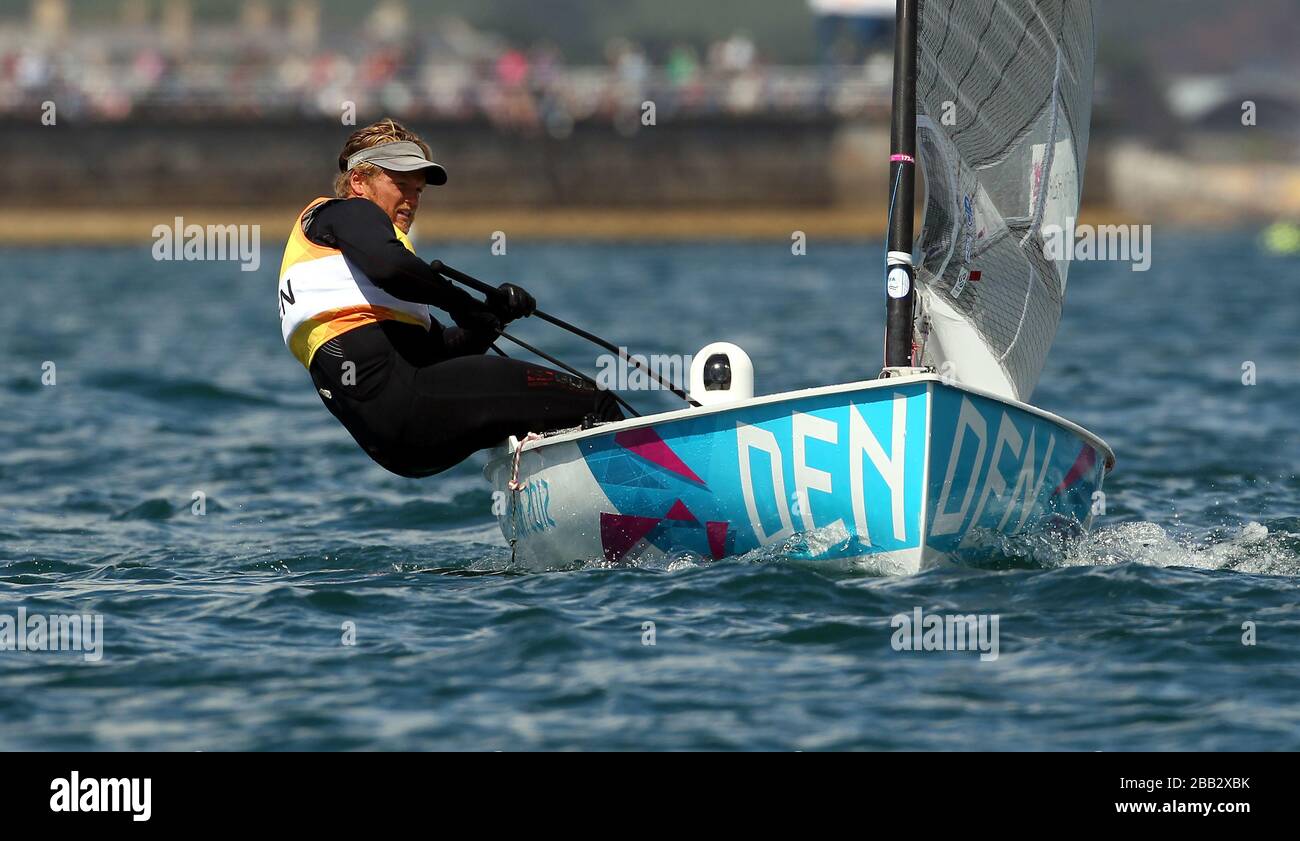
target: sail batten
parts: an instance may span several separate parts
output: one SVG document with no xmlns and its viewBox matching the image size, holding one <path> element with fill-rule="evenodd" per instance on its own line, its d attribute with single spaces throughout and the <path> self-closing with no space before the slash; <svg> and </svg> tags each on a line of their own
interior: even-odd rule
<svg viewBox="0 0 1300 841">
<path fill-rule="evenodd" d="M 915 327 L 921 364 L 950 372 L 956 380 L 1023 401 L 1032 394 L 1060 319 L 1069 261 L 1046 258 L 1041 234 L 1047 225 L 1065 226 L 1078 209 L 1087 150 L 1094 51 L 1092 0 L 919 0 L 917 42 L 918 155 L 926 180 L 925 217 L 916 282 L 920 298 Z"/>
</svg>

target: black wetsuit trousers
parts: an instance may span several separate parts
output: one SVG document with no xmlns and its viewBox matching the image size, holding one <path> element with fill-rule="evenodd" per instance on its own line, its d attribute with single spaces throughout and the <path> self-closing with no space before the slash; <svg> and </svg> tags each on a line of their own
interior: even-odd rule
<svg viewBox="0 0 1300 841">
<path fill-rule="evenodd" d="M 376 462 L 393 473 L 413 478 L 445 471 L 479 450 L 500 444 L 509 436 L 579 426 L 589 414 L 600 420 L 619 420 L 623 416 L 611 394 L 569 374 L 503 356 L 474 354 L 448 357 L 439 341 L 436 322 L 432 334 L 416 326 L 389 321 L 357 328 L 331 340 L 315 353 L 309 372 L 325 405 Z"/>
</svg>

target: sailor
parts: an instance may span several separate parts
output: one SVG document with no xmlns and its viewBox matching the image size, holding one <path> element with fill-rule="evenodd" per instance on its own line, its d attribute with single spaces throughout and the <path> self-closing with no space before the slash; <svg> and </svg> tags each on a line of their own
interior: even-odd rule
<svg viewBox="0 0 1300 841">
<path fill-rule="evenodd" d="M 485 355 L 503 325 L 534 312 L 536 300 L 520 286 L 504 283 L 482 301 L 451 284 L 417 256 L 408 236 L 426 185 L 443 185 L 448 177 L 443 167 L 432 161 L 429 148 L 418 136 L 389 118 L 351 133 L 339 158 L 334 197 L 315 198 L 300 214 L 289 236 L 281 266 L 278 297 L 283 338 L 293 355 L 307 368 L 324 404 L 377 463 L 397 475 L 420 478 L 455 466 L 476 451 L 499 444 L 509 436 L 579 426 L 585 421 L 622 419 L 612 394 L 569 374 L 503 356 Z M 456 326 L 444 326 L 430 314 L 429 305 L 445 312 Z"/>
</svg>

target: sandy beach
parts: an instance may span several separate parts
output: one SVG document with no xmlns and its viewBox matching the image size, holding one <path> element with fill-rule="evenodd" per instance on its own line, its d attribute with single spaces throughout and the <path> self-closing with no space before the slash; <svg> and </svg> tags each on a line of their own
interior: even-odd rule
<svg viewBox="0 0 1300 841">
<path fill-rule="evenodd" d="M 443 210 L 428 208 L 421 211 L 415 232 L 418 240 L 467 241 L 488 240 L 499 230 L 509 238 L 538 240 L 559 239 L 650 241 L 732 240 L 790 238 L 799 230 L 809 238 L 847 239 L 884 236 L 886 219 L 884 208 L 713 208 L 654 210 L 619 208 L 566 209 L 516 207 Z M 8 246 L 93 245 L 122 245 L 151 242 L 155 225 L 174 226 L 177 215 L 188 225 L 259 225 L 264 246 L 277 243 L 301 208 L 192 208 L 0 209 L 0 244 Z M 1131 221 L 1111 208 L 1084 209 L 1080 221 L 1095 224 Z"/>
</svg>

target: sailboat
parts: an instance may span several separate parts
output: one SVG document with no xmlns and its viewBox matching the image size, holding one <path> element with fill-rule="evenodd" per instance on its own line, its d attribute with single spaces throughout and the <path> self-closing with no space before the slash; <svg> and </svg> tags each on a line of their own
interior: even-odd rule
<svg viewBox="0 0 1300 841">
<path fill-rule="evenodd" d="M 754 397 L 748 358 L 735 346 L 715 346 L 697 355 L 688 408 L 580 429 L 510 440 L 495 451 L 483 472 L 503 499 L 498 522 L 517 562 L 543 565 L 595 559 L 630 564 L 687 556 L 705 561 L 755 552 L 879 574 L 908 574 L 942 564 L 984 564 L 1017 541 L 1087 530 L 1115 454 L 1096 434 L 1029 403 L 1060 320 L 1069 262 L 1048 257 L 1042 230 L 1077 215 L 1087 150 L 1095 43 L 1091 0 L 899 0 L 897 14 L 891 134 L 889 221 L 885 273 L 886 335 L 883 369 L 874 379 Z M 918 164 L 924 176 L 924 222 L 919 239 L 912 236 Z"/>
</svg>

